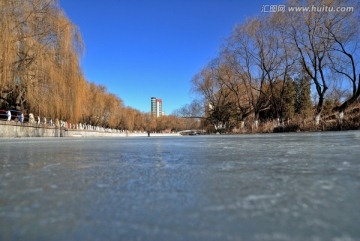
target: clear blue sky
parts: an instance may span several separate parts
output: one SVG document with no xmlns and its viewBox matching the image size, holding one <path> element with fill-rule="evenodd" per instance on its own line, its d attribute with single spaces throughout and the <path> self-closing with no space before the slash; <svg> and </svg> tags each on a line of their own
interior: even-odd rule
<svg viewBox="0 0 360 241">
<path fill-rule="evenodd" d="M 87 80 L 99 84 L 106 86 L 109 92 L 115 94 L 123 100 L 126 105 L 145 112 L 150 112 L 150 98 L 154 96 L 163 99 L 163 110 L 168 114 L 190 102 L 193 96 L 190 91 L 192 77 L 202 69 L 209 61 L 217 56 L 219 49 L 225 38 L 229 36 L 237 23 L 241 23 L 248 17 L 261 14 L 261 8 L 263 4 L 275 4 L 276 0 L 254 0 L 250 1 L 238 0 L 98 0 L 60 0 L 60 5 L 73 23 L 79 27 L 85 44 L 85 53 L 81 60 L 82 69 Z"/>
</svg>

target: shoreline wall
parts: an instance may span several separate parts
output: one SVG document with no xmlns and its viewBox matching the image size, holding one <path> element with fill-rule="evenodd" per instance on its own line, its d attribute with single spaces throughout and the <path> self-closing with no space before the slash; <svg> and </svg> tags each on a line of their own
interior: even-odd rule
<svg viewBox="0 0 360 241">
<path fill-rule="evenodd" d="M 18 122 L 12 122 L 0 121 L 0 138 L 9 138 L 32 137 L 143 137 L 148 136 L 147 133 L 135 133 L 121 132 L 99 131 L 89 130 L 69 129 L 56 127 L 46 126 L 37 126 L 26 123 L 21 124 Z M 181 136 L 177 133 L 171 134 L 163 134 L 151 133 L 151 136 Z"/>
<path fill-rule="evenodd" d="M 11 122 L 1 121 L 0 124 L 0 137 L 6 137 L 10 138 L 15 137 L 61 137 L 65 134 L 63 129 L 52 127 L 46 127 L 30 125 L 29 123 L 25 123 L 21 124 L 17 122 Z"/>
</svg>

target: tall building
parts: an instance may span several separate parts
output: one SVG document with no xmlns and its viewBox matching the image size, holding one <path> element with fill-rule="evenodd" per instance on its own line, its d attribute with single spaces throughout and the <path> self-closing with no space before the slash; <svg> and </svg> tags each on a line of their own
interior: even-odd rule
<svg viewBox="0 0 360 241">
<path fill-rule="evenodd" d="M 162 108 L 162 99 L 158 99 L 155 97 L 151 97 L 151 115 L 155 117 L 159 117 L 163 115 Z"/>
<path fill-rule="evenodd" d="M 157 116 L 157 104 L 156 97 L 151 97 L 151 116 Z"/>
</svg>

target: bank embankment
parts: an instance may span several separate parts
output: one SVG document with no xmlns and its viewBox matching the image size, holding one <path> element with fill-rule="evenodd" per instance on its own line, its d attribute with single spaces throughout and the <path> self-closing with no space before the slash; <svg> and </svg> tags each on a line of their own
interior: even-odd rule
<svg viewBox="0 0 360 241">
<path fill-rule="evenodd" d="M 38 125 L 33 125 L 29 123 L 9 122 L 4 121 L 0 121 L 0 138 L 8 138 L 31 137 L 144 137 L 149 135 L 146 133 L 139 132 L 135 133 L 125 131 L 113 130 L 100 131 L 92 130 L 69 129 L 61 127 Z M 179 136 L 179 134 L 171 133 L 172 134 L 167 134 L 151 133 L 150 136 Z"/>
</svg>

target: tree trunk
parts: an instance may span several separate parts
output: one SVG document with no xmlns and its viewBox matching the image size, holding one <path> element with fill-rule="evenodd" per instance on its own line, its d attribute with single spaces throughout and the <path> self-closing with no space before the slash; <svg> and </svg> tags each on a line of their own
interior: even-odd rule
<svg viewBox="0 0 360 241">
<path fill-rule="evenodd" d="M 320 124 L 321 114 L 322 113 L 317 113 L 315 116 L 315 125 L 318 126 Z"/>
<path fill-rule="evenodd" d="M 342 126 L 344 118 L 344 113 L 345 112 L 341 111 L 339 113 L 339 125 Z"/>
</svg>

